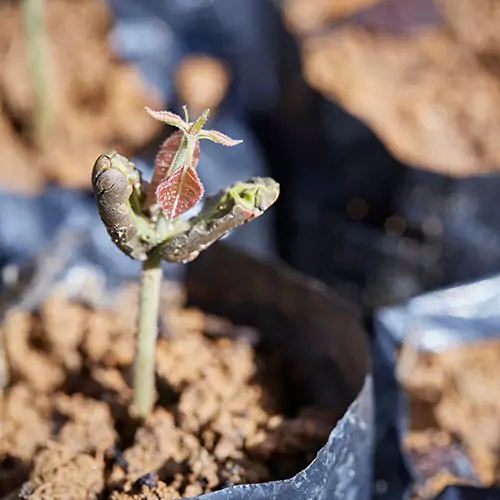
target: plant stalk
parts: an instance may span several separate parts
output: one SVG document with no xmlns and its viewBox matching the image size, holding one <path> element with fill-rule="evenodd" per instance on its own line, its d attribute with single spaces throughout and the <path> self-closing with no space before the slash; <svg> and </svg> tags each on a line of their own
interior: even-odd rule
<svg viewBox="0 0 500 500">
<path fill-rule="evenodd" d="M 144 262 L 142 268 L 138 335 L 134 370 L 133 393 L 133 399 L 134 409 L 138 417 L 144 419 L 149 415 L 153 405 L 155 385 L 155 357 L 158 323 L 161 282 L 162 278 L 161 258 L 153 251 Z"/>
<path fill-rule="evenodd" d="M 46 65 L 47 61 L 45 56 L 46 46 L 44 20 L 45 0 L 23 0 L 22 5 L 24 16 L 25 30 L 28 55 L 28 65 L 33 87 L 35 102 L 34 130 L 36 146 L 43 147 L 47 133 L 47 129 L 50 125 L 46 81 Z"/>
</svg>

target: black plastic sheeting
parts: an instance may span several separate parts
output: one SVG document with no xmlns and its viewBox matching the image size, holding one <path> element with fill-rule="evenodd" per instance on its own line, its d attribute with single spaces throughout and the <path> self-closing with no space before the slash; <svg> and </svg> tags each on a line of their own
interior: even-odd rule
<svg viewBox="0 0 500 500">
<path fill-rule="evenodd" d="M 304 404 L 316 404 L 324 407 L 348 409 L 332 432 L 327 443 L 307 469 L 288 480 L 258 485 L 238 486 L 201 497 L 216 500 L 232 499 L 245 500 L 321 500 L 370 499 L 371 492 L 373 431 L 373 409 L 372 378 L 368 358 L 367 342 L 358 315 L 355 310 L 324 285 L 281 266 L 265 264 L 219 245 L 203 254 L 187 268 L 186 282 L 191 301 L 209 311 L 226 316 L 240 323 L 255 326 L 262 334 L 263 347 L 272 359 L 286 359 L 285 371 L 287 375 L 288 396 L 296 398 Z"/>
<path fill-rule="evenodd" d="M 373 344 L 375 353 L 374 358 L 379 364 L 375 368 L 375 387 L 377 414 L 377 445 L 376 477 L 387 484 L 393 498 L 400 498 L 410 491 L 410 487 L 400 481 L 404 474 L 413 481 L 426 480 L 419 473 L 419 464 L 409 457 L 394 454 L 402 436 L 407 431 L 408 411 L 406 399 L 395 379 L 396 351 L 405 340 L 406 332 L 417 332 L 412 339 L 412 348 L 425 352 L 441 352 L 449 348 L 484 339 L 500 338 L 500 276 L 496 275 L 479 281 L 455 286 L 418 296 L 399 306 L 382 308 L 375 314 Z M 472 464 L 460 448 L 450 448 L 442 458 L 444 465 L 452 468 L 452 472 L 461 479 L 474 482 L 475 478 Z M 471 487 L 461 488 L 448 488 L 439 498 L 449 500 L 498 498 L 500 490 L 489 490 Z M 398 473 L 390 467 L 390 463 L 400 468 Z M 400 470 L 403 463 L 406 470 Z"/>
</svg>

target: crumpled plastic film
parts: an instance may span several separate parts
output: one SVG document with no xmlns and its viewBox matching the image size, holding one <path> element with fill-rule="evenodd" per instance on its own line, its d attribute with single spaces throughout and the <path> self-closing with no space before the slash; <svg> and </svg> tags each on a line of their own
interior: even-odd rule
<svg viewBox="0 0 500 500">
<path fill-rule="evenodd" d="M 376 328 L 380 334 L 389 335 L 396 344 L 401 344 L 410 328 L 417 328 L 421 333 L 418 340 L 418 347 L 422 350 L 436 352 L 468 342 L 481 339 L 498 337 L 500 330 L 500 274 L 475 282 L 456 286 L 424 294 L 409 300 L 405 305 L 379 309 L 376 318 Z"/>
<path fill-rule="evenodd" d="M 404 393 L 396 382 L 395 373 L 397 359 L 396 351 L 402 345 L 410 331 L 418 331 L 418 335 L 412 336 L 413 347 L 421 351 L 437 353 L 467 343 L 500 337 L 500 275 L 495 275 L 481 280 L 458 285 L 420 295 L 399 306 L 382 308 L 376 312 L 374 320 L 374 346 L 380 366 L 376 368 L 375 389 L 377 405 L 377 439 L 379 443 L 394 429 L 390 445 L 394 451 L 407 428 L 408 420 L 407 400 Z M 477 500 L 498 498 L 498 490 L 470 487 L 449 487 L 438 497 L 448 500 Z M 395 467 L 405 461 L 412 475 L 411 459 L 400 452 L 398 457 L 392 457 L 392 462 Z M 386 455 L 382 457 L 386 468 L 390 469 L 391 458 Z M 379 454 L 384 455 L 383 449 L 379 445 Z M 397 497 L 379 496 L 388 499 Z"/>
<path fill-rule="evenodd" d="M 216 500 L 228 499 L 274 500 L 361 500 L 371 498 L 374 425 L 373 383 L 366 341 L 362 332 L 356 310 L 323 284 L 280 265 L 267 264 L 234 251 L 223 245 L 215 245 L 187 267 L 186 282 L 191 301 L 206 310 L 255 327 L 262 333 L 261 339 L 266 349 L 276 349 L 287 361 L 287 371 L 292 383 L 317 404 L 329 407 L 348 407 L 346 412 L 331 433 L 328 441 L 308 468 L 288 480 L 245 486 L 237 486 L 201 497 Z"/>
</svg>

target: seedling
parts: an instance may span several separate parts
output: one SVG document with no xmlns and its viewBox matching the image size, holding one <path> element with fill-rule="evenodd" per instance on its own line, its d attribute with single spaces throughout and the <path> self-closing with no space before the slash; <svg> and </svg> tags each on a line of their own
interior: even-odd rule
<svg viewBox="0 0 500 500">
<path fill-rule="evenodd" d="M 153 118 L 178 129 L 161 146 L 156 158 L 151 182 L 144 181 L 139 170 L 126 158 L 114 152 L 103 154 L 95 162 L 92 174 L 92 183 L 100 216 L 113 242 L 127 255 L 142 262 L 142 272 L 137 347 L 134 367 L 133 404 L 136 414 L 144 419 L 153 407 L 154 393 L 155 353 L 162 272 L 161 262 L 184 263 L 192 261 L 205 249 L 235 228 L 259 216 L 277 200 L 280 186 L 271 178 L 253 178 L 245 182 L 239 182 L 206 199 L 199 214 L 187 219 L 181 216 L 199 203 L 205 192 L 197 173 L 201 139 L 207 139 L 225 146 L 235 146 L 240 143 L 217 131 L 202 129 L 210 114 L 208 109 L 195 122 L 189 122 L 188 110 L 184 107 L 185 119 L 171 112 L 145 109 Z"/>
</svg>

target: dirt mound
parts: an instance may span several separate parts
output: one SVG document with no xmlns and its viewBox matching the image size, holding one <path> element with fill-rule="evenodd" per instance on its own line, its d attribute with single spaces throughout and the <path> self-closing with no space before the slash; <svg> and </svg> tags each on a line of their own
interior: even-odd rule
<svg viewBox="0 0 500 500">
<path fill-rule="evenodd" d="M 58 296 L 50 297 L 35 314 L 10 310 L 0 333 L 5 336 L 11 384 L 0 399 L 3 435 L 0 444 L 1 496 L 22 485 L 20 496 L 26 499 L 45 497 L 56 498 L 91 499 L 101 495 L 114 499 L 164 499 L 193 496 L 241 483 L 259 482 L 292 476 L 307 465 L 326 441 L 336 417 L 324 409 L 302 407 L 294 416 L 282 414 L 282 398 L 273 361 L 261 358 L 248 328 L 238 329 L 227 321 L 181 305 L 183 292 L 169 286 L 163 300 L 162 335 L 158 342 L 157 361 L 157 407 L 142 426 L 128 416 L 131 393 L 129 382 L 136 328 L 138 289 L 133 287 L 124 291 L 116 311 L 98 310 L 71 303 Z"/>
<path fill-rule="evenodd" d="M 36 192 L 48 181 L 54 181 L 68 187 L 86 187 L 90 185 L 90 169 L 97 156 L 107 150 L 116 149 L 127 155 L 142 147 L 159 129 L 159 125 L 149 118 L 143 109 L 146 104 L 156 108 L 162 104 L 152 88 L 147 88 L 137 71 L 117 59 L 110 46 L 111 15 L 105 2 L 98 0 L 46 0 L 45 5 L 45 33 L 40 70 L 43 74 L 46 117 L 42 144 L 35 135 L 35 101 L 32 76 L 29 70 L 29 55 L 20 2 L 2 2 L 0 6 L 0 120 L 0 188 L 24 192 Z"/>
</svg>

